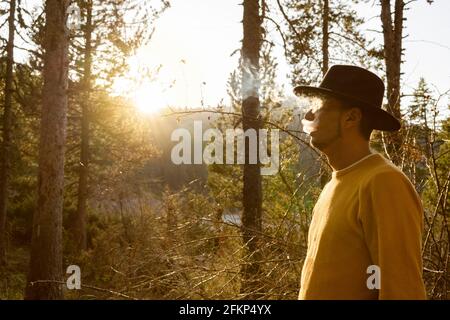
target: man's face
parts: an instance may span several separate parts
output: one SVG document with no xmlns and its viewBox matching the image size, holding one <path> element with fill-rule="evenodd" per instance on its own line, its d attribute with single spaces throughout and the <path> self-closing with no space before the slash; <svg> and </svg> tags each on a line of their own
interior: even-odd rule
<svg viewBox="0 0 450 320">
<path fill-rule="evenodd" d="M 337 141 L 341 136 L 341 111 L 339 103 L 336 99 L 330 98 L 318 98 L 311 101 L 310 108 L 304 116 L 304 120 L 302 122 L 308 129 L 311 139 L 311 144 L 319 150 L 323 151 Z"/>
</svg>

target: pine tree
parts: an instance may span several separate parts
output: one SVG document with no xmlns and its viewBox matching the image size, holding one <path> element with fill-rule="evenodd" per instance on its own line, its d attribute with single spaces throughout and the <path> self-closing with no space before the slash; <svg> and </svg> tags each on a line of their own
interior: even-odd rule
<svg viewBox="0 0 450 320">
<path fill-rule="evenodd" d="M 33 217 L 33 229 L 30 266 L 27 282 L 26 299 L 59 299 L 63 297 L 61 281 L 62 277 L 62 221 L 64 178 L 64 166 L 66 127 L 68 72 L 68 36 L 65 17 L 69 2 L 68 0 L 47 0 L 45 4 L 45 16 L 44 69 L 43 73 L 44 83 L 42 94 L 42 110 L 39 159 L 38 182 L 38 197 L 37 208 Z"/>
<path fill-rule="evenodd" d="M 148 23 L 136 25 L 131 21 L 129 12 L 134 12 L 133 19 L 140 22 L 158 18 L 156 17 L 170 5 L 164 1 L 138 2 L 127 0 L 111 0 L 105 1 L 89 0 L 87 1 L 78 1 L 83 21 L 81 29 L 73 38 L 72 45 L 72 53 L 75 57 L 76 63 L 74 68 L 80 77 L 79 83 L 75 84 L 76 88 L 72 93 L 73 97 L 72 102 L 79 110 L 73 109 L 80 120 L 77 124 L 69 123 L 69 129 L 79 131 L 79 151 L 76 211 L 71 218 L 71 232 L 74 242 L 75 250 L 79 252 L 87 248 L 87 229 L 88 202 L 90 191 L 90 164 L 92 156 L 91 143 L 95 141 L 94 132 L 96 126 L 92 124 L 96 112 L 92 94 L 109 88 L 117 75 L 124 74 L 127 68 L 127 58 L 138 48 L 150 40 L 152 29 Z M 157 9 L 152 8 L 154 3 L 156 8 L 158 3 L 162 6 Z M 115 29 L 117 31 L 111 34 L 111 29 Z M 104 48 L 109 48 L 105 53 Z"/>
<path fill-rule="evenodd" d="M 262 20 L 260 13 L 260 7 L 259 0 L 244 0 L 243 5 L 243 36 L 241 61 L 242 73 L 241 91 L 242 97 L 242 122 L 244 132 L 252 129 L 258 131 L 260 124 L 259 114 L 260 110 L 259 89 L 259 63 L 262 40 L 261 28 Z M 249 260 L 247 264 L 244 264 L 242 271 L 243 280 L 241 288 L 242 293 L 249 294 L 248 298 L 255 298 L 259 295 L 256 292 L 260 287 L 257 280 L 259 278 L 260 266 L 258 262 L 260 259 L 260 253 L 258 249 L 258 238 L 262 228 L 262 194 L 260 168 L 260 164 L 249 164 L 249 147 L 247 143 L 245 145 L 245 162 L 243 170 L 243 212 L 242 219 L 243 241 L 247 247 Z"/>
<path fill-rule="evenodd" d="M 403 50 L 403 32 L 405 4 L 403 0 L 395 0 L 393 13 L 391 0 L 381 0 L 381 18 L 384 41 L 383 45 L 387 84 L 386 93 L 388 102 L 387 109 L 390 113 L 398 119 L 402 121 L 402 116 L 400 107 L 401 101 L 401 69 Z M 398 164 L 401 160 L 402 134 L 395 132 L 386 134 L 386 146 L 387 154 L 394 163 Z"/>
<path fill-rule="evenodd" d="M 358 17 L 357 13 L 347 1 L 338 0 L 304 1 L 286 1 L 284 4 L 276 0 L 289 28 L 286 36 L 288 45 L 288 59 L 293 69 L 292 81 L 293 85 L 307 84 L 317 84 L 328 69 L 330 65 L 338 63 L 356 64 L 369 67 L 377 65 L 380 56 L 376 49 L 370 49 L 371 42 L 366 39 L 358 29 L 365 20 Z M 358 0 L 352 2 L 358 4 Z"/>
<path fill-rule="evenodd" d="M 7 233 L 6 227 L 8 195 L 10 168 L 11 143 L 12 119 L 12 102 L 13 80 L 14 52 L 15 21 L 16 5 L 16 0 L 11 0 L 9 8 L 8 29 L 9 34 L 7 43 L 6 70 L 4 96 L 4 103 L 2 123 L 2 140 L 0 148 L 0 266 L 6 264 L 6 255 Z"/>
</svg>

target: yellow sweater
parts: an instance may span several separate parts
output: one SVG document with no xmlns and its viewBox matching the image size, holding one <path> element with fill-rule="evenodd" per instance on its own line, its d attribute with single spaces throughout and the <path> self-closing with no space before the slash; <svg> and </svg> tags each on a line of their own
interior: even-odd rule
<svg viewBox="0 0 450 320">
<path fill-rule="evenodd" d="M 423 211 L 421 202 L 414 188 L 406 176 L 394 165 L 379 154 L 372 154 L 349 167 L 332 173 L 332 178 L 324 188 L 314 208 L 308 236 L 308 249 L 302 272 L 299 299 L 425 299 L 426 295 L 422 277 L 422 267 L 421 248 L 423 221 Z M 379 267 L 379 282 L 376 286 L 375 271 L 367 268 L 373 264 Z"/>
</svg>

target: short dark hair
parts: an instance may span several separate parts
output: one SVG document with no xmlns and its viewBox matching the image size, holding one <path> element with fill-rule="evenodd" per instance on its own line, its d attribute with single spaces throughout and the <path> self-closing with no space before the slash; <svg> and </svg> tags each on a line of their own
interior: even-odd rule
<svg viewBox="0 0 450 320">
<path fill-rule="evenodd" d="M 367 112 L 365 112 L 363 108 L 359 107 L 353 103 L 340 99 L 338 99 L 341 110 L 348 110 L 354 108 L 358 108 L 361 112 L 361 118 L 360 125 L 359 129 L 361 134 L 365 140 L 369 141 L 370 139 L 371 134 L 373 130 L 373 127 L 368 116 Z"/>
</svg>

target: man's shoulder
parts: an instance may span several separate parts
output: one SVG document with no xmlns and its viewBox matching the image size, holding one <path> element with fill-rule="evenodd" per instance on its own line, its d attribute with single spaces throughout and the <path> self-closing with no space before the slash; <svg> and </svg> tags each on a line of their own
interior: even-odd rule
<svg viewBox="0 0 450 320">
<path fill-rule="evenodd" d="M 406 184 L 409 186 L 413 186 L 409 179 L 404 172 L 390 161 L 381 155 L 379 154 L 380 160 L 376 162 L 370 170 L 368 170 L 364 180 L 364 184 L 369 185 L 376 185 L 380 184 L 385 185 L 395 183 Z"/>
<path fill-rule="evenodd" d="M 392 206 L 391 202 L 402 203 L 414 203 L 419 212 L 423 211 L 420 197 L 407 175 L 391 162 L 383 157 L 382 161 L 378 161 L 378 164 L 368 171 L 360 190 L 360 195 L 367 197 L 375 197 L 379 200 L 386 199 Z M 408 201 L 404 202 L 406 198 Z"/>
</svg>

